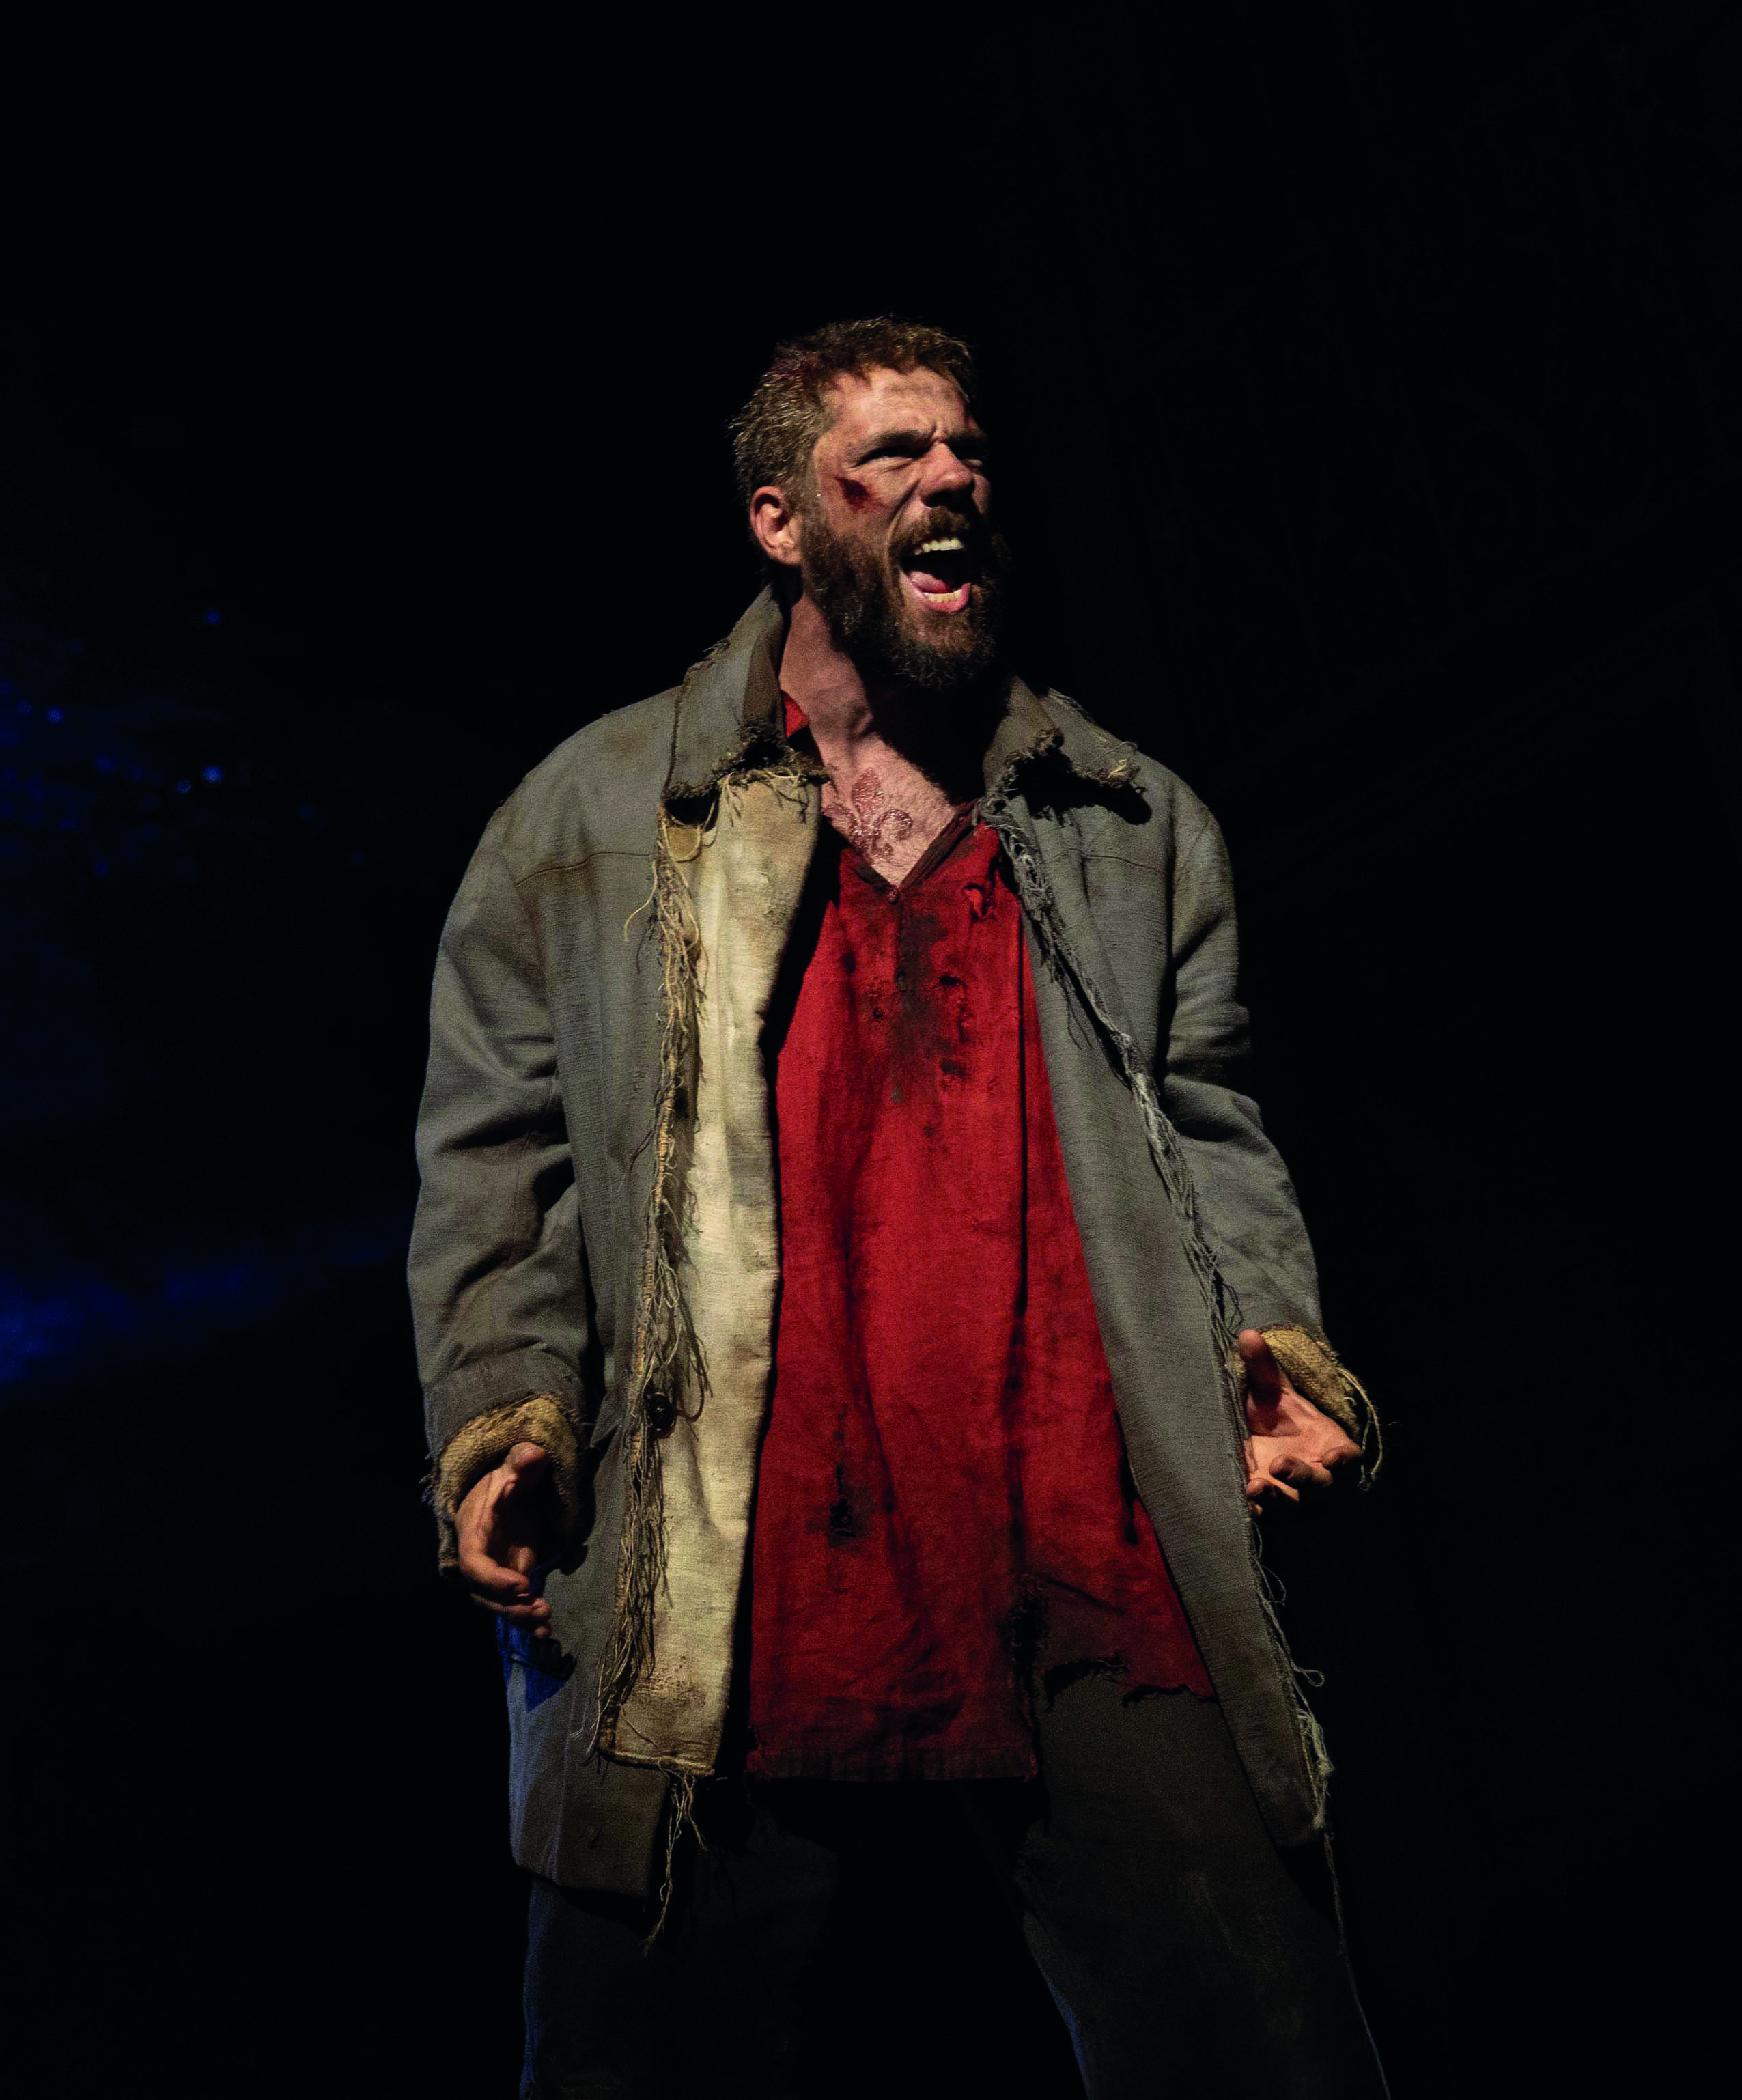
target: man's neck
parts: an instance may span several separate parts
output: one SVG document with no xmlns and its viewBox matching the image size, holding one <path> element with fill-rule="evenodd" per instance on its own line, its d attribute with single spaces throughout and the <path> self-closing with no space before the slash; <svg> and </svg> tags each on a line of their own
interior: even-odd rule
<svg viewBox="0 0 1742 2100">
<path fill-rule="evenodd" d="M 792 608 L 780 667 L 781 689 L 803 710 L 825 764 L 845 763 L 847 771 L 858 770 L 858 755 L 864 746 L 880 746 L 884 741 L 878 721 L 880 709 L 886 714 L 895 695 L 873 691 L 851 658 L 837 646 L 821 613 L 807 593 L 801 593 Z"/>
</svg>

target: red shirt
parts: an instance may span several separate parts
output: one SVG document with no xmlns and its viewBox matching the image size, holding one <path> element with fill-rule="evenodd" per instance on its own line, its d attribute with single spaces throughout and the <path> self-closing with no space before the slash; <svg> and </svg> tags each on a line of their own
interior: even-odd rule
<svg viewBox="0 0 1742 2100">
<path fill-rule="evenodd" d="M 748 1770 L 757 1776 L 878 1779 L 1030 1776 L 1035 1767 L 1026 1689 L 1031 1670 L 1096 1660 L 1121 1669 L 1131 1684 L 1211 1691 L 1153 1532 L 1130 1476 L 1052 1114 L 1018 902 L 1003 873 L 996 835 L 965 814 L 896 889 L 827 826 L 796 948 L 803 973 L 773 1024 L 783 1275 L 770 1421 L 760 1462 L 752 1550 Z"/>
</svg>

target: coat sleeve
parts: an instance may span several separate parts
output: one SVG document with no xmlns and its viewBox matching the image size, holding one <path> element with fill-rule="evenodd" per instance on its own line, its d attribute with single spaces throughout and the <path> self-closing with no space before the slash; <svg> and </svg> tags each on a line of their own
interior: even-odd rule
<svg viewBox="0 0 1742 2100">
<path fill-rule="evenodd" d="M 1230 869 L 1219 828 L 1205 811 L 1201 828 L 1176 866 L 1173 903 L 1173 999 L 1166 1048 L 1163 1102 L 1189 1157 L 1199 1204 L 1224 1277 L 1237 1299 L 1240 1325 L 1264 1330 L 1277 1360 L 1300 1392 L 1341 1425 L 1361 1445 L 1369 1474 L 1377 1472 L 1382 1453 L 1379 1424 L 1363 1387 L 1332 1351 L 1321 1326 L 1314 1255 L 1286 1165 L 1264 1132 L 1257 1103 L 1245 1090 L 1250 1057 L 1248 1016 L 1239 996 L 1239 943 Z"/>
<path fill-rule="evenodd" d="M 1219 1251 L 1224 1276 L 1238 1299 L 1242 1325 L 1260 1327 L 1299 1326 L 1321 1337 L 1315 1260 L 1286 1166 L 1264 1131 L 1257 1104 L 1246 1092 L 1250 1054 L 1248 1016 L 1238 995 L 1239 944 L 1229 868 L 1219 829 L 1208 815 L 1176 869 L 1173 905 L 1173 1002 L 1166 1048 L 1163 1104 L 1186 1146 L 1206 1224 Z"/>
<path fill-rule="evenodd" d="M 588 1330 L 586 1277 L 575 1185 L 538 947 L 492 827 L 470 867 L 443 932 L 432 990 L 430 1060 L 416 1136 L 421 1186 L 408 1268 L 444 1568 L 453 1565 L 452 1512 L 470 1487 L 521 1440 L 541 1442 L 551 1455 L 553 1483 L 565 1518 L 573 1521 Z"/>
</svg>

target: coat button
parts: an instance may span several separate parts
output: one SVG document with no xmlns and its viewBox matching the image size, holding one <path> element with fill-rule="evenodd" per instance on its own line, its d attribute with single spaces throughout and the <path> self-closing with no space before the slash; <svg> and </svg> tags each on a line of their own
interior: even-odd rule
<svg viewBox="0 0 1742 2100">
<path fill-rule="evenodd" d="M 661 1390 L 653 1389 L 645 1394 L 642 1405 L 645 1420 L 655 1436 L 663 1437 L 669 1434 L 676 1419 L 676 1409 L 670 1395 Z"/>
</svg>

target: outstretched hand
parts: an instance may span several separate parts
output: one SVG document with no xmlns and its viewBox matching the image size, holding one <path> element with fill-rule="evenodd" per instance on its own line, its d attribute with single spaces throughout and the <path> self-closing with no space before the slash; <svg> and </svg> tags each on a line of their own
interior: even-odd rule
<svg viewBox="0 0 1742 2100">
<path fill-rule="evenodd" d="M 1237 1337 L 1237 1348 L 1246 1370 L 1247 1439 L 1245 1445 L 1247 1501 L 1253 1515 L 1278 1503 L 1314 1499 L 1358 1478 L 1361 1452 L 1344 1431 L 1296 1391 L 1259 1330 L 1246 1329 Z"/>
<path fill-rule="evenodd" d="M 529 1627 L 536 1635 L 548 1634 L 550 1611 L 547 1600 L 532 1594 L 531 1572 L 542 1555 L 553 1515 L 548 1454 L 536 1444 L 516 1444 L 496 1468 L 478 1478 L 456 1511 L 458 1568 L 474 1600 L 509 1622 Z"/>
</svg>

